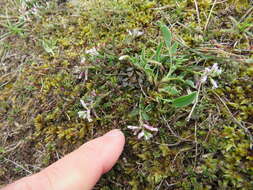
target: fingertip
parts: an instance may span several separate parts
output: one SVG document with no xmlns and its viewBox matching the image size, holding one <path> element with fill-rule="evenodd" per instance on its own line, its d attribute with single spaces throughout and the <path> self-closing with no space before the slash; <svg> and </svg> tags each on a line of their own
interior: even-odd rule
<svg viewBox="0 0 253 190">
<path fill-rule="evenodd" d="M 29 189 L 35 189 L 40 190 L 45 189 L 68 190 L 68 189 L 83 190 L 90 190 L 96 183 L 99 179 L 102 174 L 105 173 L 111 169 L 117 161 L 121 154 L 123 150 L 125 142 L 125 138 L 123 133 L 119 129 L 115 129 L 110 131 L 101 137 L 95 139 L 86 143 L 76 150 L 40 172 L 27 178 L 24 178 L 17 183 L 8 186 L 6 190 L 11 189 L 19 188 L 20 190 Z"/>
<path fill-rule="evenodd" d="M 101 175 L 109 171 L 115 164 L 119 158 L 123 150 L 125 142 L 125 136 L 119 129 L 115 129 L 110 131 L 102 136 L 86 143 L 78 149 L 59 161 L 58 160 L 57 166 L 54 164 L 58 169 L 60 166 L 62 171 L 68 171 L 66 175 L 78 176 L 74 178 L 77 180 L 71 180 L 73 185 L 74 183 L 83 189 L 91 189 L 99 179 Z M 80 188 L 76 188 L 77 190 L 82 189 Z M 72 169 L 66 169 L 70 167 Z M 82 177 L 84 181 L 81 181 Z M 67 186 L 70 187 L 70 185 Z"/>
<path fill-rule="evenodd" d="M 125 142 L 125 137 L 122 131 L 118 129 L 114 129 L 110 131 L 103 136 L 103 137 L 110 138 L 114 138 L 114 140 L 117 140 L 124 144 Z"/>
<path fill-rule="evenodd" d="M 110 131 L 101 137 L 102 139 L 101 141 L 103 145 L 104 149 L 103 151 L 104 155 L 100 154 L 103 164 L 103 173 L 105 173 L 109 171 L 114 165 L 120 156 L 123 150 L 125 143 L 125 137 L 122 131 L 118 129 L 115 129 Z"/>
</svg>

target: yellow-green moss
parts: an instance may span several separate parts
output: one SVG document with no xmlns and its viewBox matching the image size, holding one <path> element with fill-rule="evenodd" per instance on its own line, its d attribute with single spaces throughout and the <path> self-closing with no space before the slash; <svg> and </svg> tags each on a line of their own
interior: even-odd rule
<svg viewBox="0 0 253 190">
<path fill-rule="evenodd" d="M 66 154 L 83 143 L 114 128 L 120 128 L 126 135 L 126 148 L 116 167 L 100 181 L 99 186 L 103 189 L 122 189 L 123 186 L 130 189 L 154 189 L 161 184 L 160 189 L 168 189 L 167 184 L 176 189 L 248 189 L 252 188 L 252 155 L 248 135 L 233 121 L 222 103 L 216 100 L 209 86 L 203 89 L 200 100 L 190 122 L 184 121 L 192 107 L 176 110 L 167 103 L 159 102 L 164 96 L 146 80 L 146 76 L 138 70 L 128 61 L 118 61 L 119 56 L 127 54 L 133 57 L 145 48 L 148 56 L 154 51 L 161 39 L 158 22 L 163 22 L 169 26 L 173 34 L 173 40 L 180 41 L 179 55 L 187 60 L 182 67 L 188 71 L 179 70 L 177 74 L 183 74 L 193 80 L 199 78 L 198 72 L 208 65 L 218 62 L 225 72 L 219 82 L 221 88 L 215 91 L 226 101 L 229 108 L 237 120 L 245 124 L 251 130 L 253 110 L 252 101 L 252 67 L 234 66 L 234 62 L 242 62 L 253 58 L 249 53 L 239 54 L 236 48 L 251 48 L 251 39 L 246 30 L 251 28 L 252 16 L 247 17 L 235 27 L 229 16 L 240 20 L 250 5 L 250 1 L 228 1 L 215 5 L 207 31 L 204 30 L 213 1 L 207 0 L 198 1 L 200 24 L 196 17 L 196 8 L 193 0 L 176 1 L 172 0 L 131 0 L 107 1 L 103 0 L 89 1 L 82 0 L 79 7 L 70 3 L 57 5 L 52 1 L 52 7 L 36 16 L 32 17 L 32 22 L 26 24 L 29 29 L 29 37 L 17 40 L 20 44 L 12 43 L 13 49 L 21 54 L 30 55 L 20 69 L 14 72 L 12 80 L 4 79 L 7 84 L 0 88 L 0 114 L 1 118 L 0 131 L 13 130 L 15 138 L 19 140 L 26 139 L 25 143 L 32 144 L 29 155 L 33 164 L 40 162 L 40 167 L 44 167 L 56 160 L 55 153 Z M 150 107 L 145 116 L 145 121 L 159 128 L 159 132 L 150 141 L 138 140 L 125 126 L 130 125 L 138 125 L 138 111 L 140 104 L 143 108 Z M 78 117 L 78 111 L 82 110 L 80 99 L 93 102 L 92 115 L 94 121 L 90 122 Z M 145 32 L 142 36 L 135 38 L 129 35 L 127 31 L 137 28 Z M 98 49 L 100 56 L 96 57 L 86 55 L 85 51 L 94 47 Z M 41 151 L 41 158 L 37 160 L 32 151 Z M 1 184 L 7 171 L 6 167 L 0 174 Z M 175 83 L 180 90 L 186 91 L 185 86 Z M 16 132 L 18 126 L 25 131 Z M 13 144 L 12 140 L 7 139 L 6 143 Z M 24 174 L 13 173 L 19 177 Z M 47 48 L 44 42 L 50 42 Z M 47 51 L 50 47 L 53 52 Z"/>
</svg>

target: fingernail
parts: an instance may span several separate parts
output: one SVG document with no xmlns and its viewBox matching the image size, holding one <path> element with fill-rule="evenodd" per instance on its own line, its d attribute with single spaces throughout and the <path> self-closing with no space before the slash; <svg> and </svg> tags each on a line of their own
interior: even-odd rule
<svg viewBox="0 0 253 190">
<path fill-rule="evenodd" d="M 112 137 L 121 136 L 122 134 L 122 133 L 119 129 L 116 129 L 112 130 L 105 134 L 104 136 L 108 136 Z"/>
</svg>

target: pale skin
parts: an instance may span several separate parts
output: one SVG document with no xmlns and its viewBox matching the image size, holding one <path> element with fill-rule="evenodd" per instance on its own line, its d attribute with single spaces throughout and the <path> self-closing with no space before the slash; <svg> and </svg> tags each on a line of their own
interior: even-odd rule
<svg viewBox="0 0 253 190">
<path fill-rule="evenodd" d="M 38 173 L 21 179 L 1 189 L 2 190 L 67 190 L 71 189 L 80 190 L 88 190 L 92 189 L 99 179 L 101 175 L 107 172 L 114 166 L 123 150 L 125 142 L 125 138 L 123 134 L 120 130 L 115 129 L 111 131 L 100 137 L 86 143 L 79 148 Z"/>
</svg>

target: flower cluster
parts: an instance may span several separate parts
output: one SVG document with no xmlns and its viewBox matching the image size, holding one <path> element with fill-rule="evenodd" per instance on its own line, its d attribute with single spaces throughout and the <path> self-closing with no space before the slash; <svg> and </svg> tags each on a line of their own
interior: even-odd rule
<svg viewBox="0 0 253 190">
<path fill-rule="evenodd" d="M 138 133 L 138 139 L 141 139 L 143 137 L 146 139 L 144 140 L 148 140 L 154 136 L 149 132 L 158 132 L 158 128 L 156 128 L 152 126 L 145 124 L 143 124 L 139 126 L 127 126 L 127 128 L 134 131 L 134 135 L 137 135 Z"/>
<path fill-rule="evenodd" d="M 99 55 L 98 51 L 96 47 L 94 47 L 90 49 L 85 51 L 86 54 L 93 56 L 98 56 Z"/>
<path fill-rule="evenodd" d="M 91 110 L 88 105 L 89 104 L 87 104 L 82 100 L 80 100 L 81 104 L 85 110 L 83 111 L 79 111 L 78 114 L 79 118 L 86 119 L 89 121 L 87 122 L 92 122 L 93 121 L 91 117 Z"/>
<path fill-rule="evenodd" d="M 217 77 L 218 76 L 222 73 L 222 69 L 219 68 L 217 63 L 216 63 L 210 68 L 206 67 L 204 70 L 204 71 L 201 77 L 199 83 L 198 81 L 198 85 L 202 84 L 206 82 L 209 76 L 209 79 L 211 83 L 213 86 L 213 88 L 218 88 L 218 84 L 217 83 L 213 78 L 213 77 Z"/>
<path fill-rule="evenodd" d="M 135 29 L 131 30 L 127 30 L 127 31 L 130 36 L 137 37 L 141 36 L 145 33 L 144 32 L 139 30 L 140 29 Z"/>
</svg>

